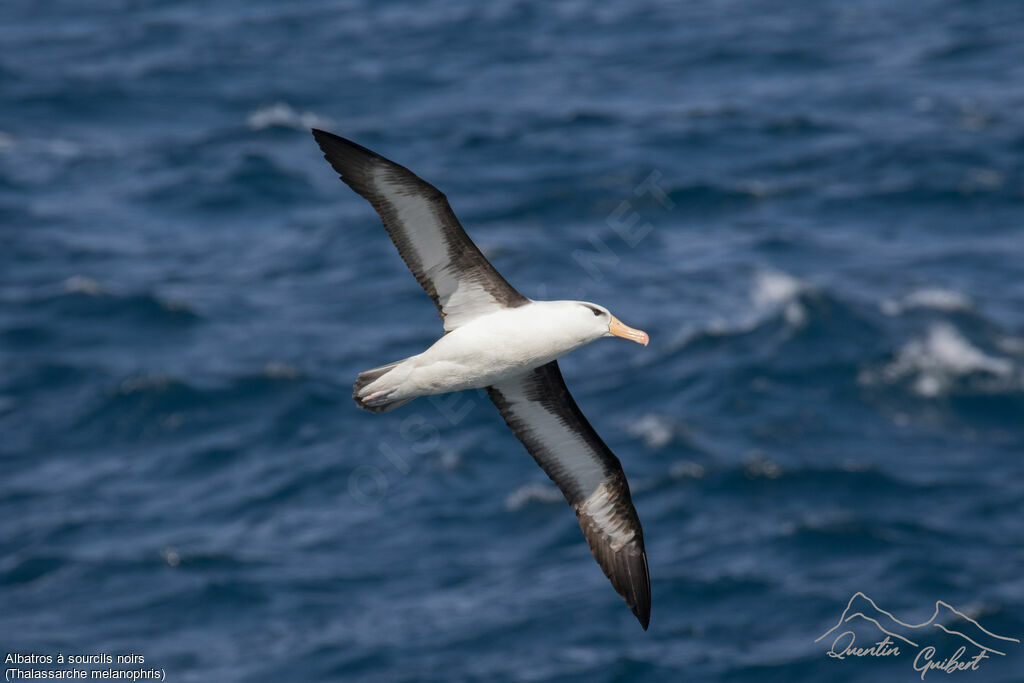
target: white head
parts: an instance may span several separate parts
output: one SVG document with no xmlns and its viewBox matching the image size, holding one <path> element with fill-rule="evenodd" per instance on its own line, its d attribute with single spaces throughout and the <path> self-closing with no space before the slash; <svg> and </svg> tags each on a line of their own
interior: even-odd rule
<svg viewBox="0 0 1024 683">
<path fill-rule="evenodd" d="M 605 308 L 593 303 L 578 301 L 559 301 L 550 303 L 557 304 L 559 316 L 564 316 L 560 322 L 564 327 L 569 328 L 577 335 L 581 344 L 586 344 L 602 337 L 616 336 L 640 343 L 646 346 L 649 341 L 648 335 L 643 331 L 628 327 L 620 321 Z"/>
</svg>

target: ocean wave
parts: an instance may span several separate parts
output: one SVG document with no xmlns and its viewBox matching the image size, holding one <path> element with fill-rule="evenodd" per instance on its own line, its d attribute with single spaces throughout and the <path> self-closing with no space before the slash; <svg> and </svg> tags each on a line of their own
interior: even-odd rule
<svg viewBox="0 0 1024 683">
<path fill-rule="evenodd" d="M 771 183 L 752 181 L 729 183 L 720 183 L 712 181 L 699 181 L 686 185 L 673 187 L 667 190 L 667 197 L 676 205 L 686 206 L 688 210 L 709 209 L 734 209 L 736 205 L 753 203 L 771 197 L 780 197 L 793 193 L 796 188 L 789 183 Z"/>
<path fill-rule="evenodd" d="M 248 114 L 246 121 L 247 125 L 250 130 L 258 131 L 274 127 L 295 129 L 305 132 L 312 128 L 330 128 L 333 123 L 330 119 L 318 115 L 308 110 L 299 112 L 286 102 L 281 101 L 262 106 Z"/>
<path fill-rule="evenodd" d="M 1024 201 L 1024 192 L 1012 173 L 980 164 L 975 160 L 960 160 L 957 164 L 944 172 L 923 177 L 911 170 L 885 168 L 883 163 L 879 162 L 880 169 L 870 165 L 862 171 L 864 175 L 833 181 L 823 187 L 824 197 L 830 201 L 845 203 L 852 199 L 868 200 L 885 204 L 912 206 L 918 208 L 932 204 L 949 205 L 961 209 L 968 205 L 983 202 L 1016 205 Z M 921 160 L 922 167 L 936 162 Z"/>
<path fill-rule="evenodd" d="M 672 421 L 664 415 L 648 414 L 630 423 L 626 428 L 629 433 L 641 439 L 648 448 L 657 449 L 662 448 L 670 443 L 674 436 L 674 427 Z"/>
<path fill-rule="evenodd" d="M 789 463 L 761 452 L 754 451 L 734 461 L 727 461 L 717 458 L 698 461 L 686 459 L 670 463 L 656 475 L 645 480 L 635 477 L 631 489 L 636 493 L 651 495 L 657 492 L 671 491 L 688 486 L 700 487 L 702 495 L 717 495 L 734 496 L 737 491 L 758 492 L 771 496 L 784 491 L 815 497 L 821 493 L 832 491 L 833 504 L 860 491 L 870 491 L 872 496 L 900 496 L 933 489 L 933 484 L 913 481 L 886 470 L 871 462 L 844 460 L 828 464 Z"/>
<path fill-rule="evenodd" d="M 789 325 L 795 327 L 803 325 L 807 320 L 807 310 L 799 300 L 799 295 L 812 290 L 808 284 L 790 275 L 780 271 L 763 271 L 757 273 L 751 293 L 752 302 L 761 310 L 777 307 L 781 308 L 784 318 Z"/>
<path fill-rule="evenodd" d="M 24 325 L 9 325 L 0 331 L 0 339 L 12 347 L 31 348 L 38 349 L 53 341 L 57 336 L 55 330 L 48 324 L 26 324 Z"/>
<path fill-rule="evenodd" d="M 854 301 L 847 301 L 824 289 L 781 271 L 765 270 L 755 272 L 750 285 L 747 306 L 727 319 L 713 318 L 701 328 L 687 331 L 675 345 L 674 352 L 695 352 L 730 346 L 742 342 L 750 354 L 761 357 L 784 344 L 802 344 L 807 346 L 809 356 L 819 357 L 828 350 L 820 344 L 823 337 L 833 340 L 832 351 L 841 350 L 843 354 L 862 355 L 863 351 L 848 347 L 862 341 L 865 349 L 869 348 L 880 332 L 868 308 Z"/>
<path fill-rule="evenodd" d="M 64 287 L 67 292 L 84 294 L 90 296 L 98 296 L 106 293 L 106 291 L 100 283 L 95 279 L 79 275 L 76 275 L 69 278 L 64 281 Z"/>
<path fill-rule="evenodd" d="M 749 292 L 749 308 L 729 318 L 713 318 L 701 328 L 688 331 L 677 344 L 677 350 L 699 348 L 711 343 L 718 343 L 733 338 L 745 336 L 775 325 L 780 320 L 787 325 L 799 325 L 806 321 L 806 312 L 799 299 L 802 294 L 810 289 L 799 279 L 778 271 L 758 271 L 754 276 Z"/>
<path fill-rule="evenodd" d="M 802 292 L 809 288 L 807 284 L 792 275 L 779 271 L 760 271 L 755 274 L 754 284 L 751 290 L 751 297 L 754 303 L 761 306 L 774 305 L 787 303 L 793 300 Z"/>
<path fill-rule="evenodd" d="M 1024 356 L 1024 338 L 1012 336 L 1000 336 L 995 341 L 996 346 L 1005 353 L 1016 356 Z"/>
<path fill-rule="evenodd" d="M 180 301 L 165 298 L 149 293 L 120 293 L 112 290 L 94 278 L 76 275 L 66 279 L 57 287 L 46 287 L 31 295 L 30 301 L 35 307 L 49 309 L 62 317 L 71 317 L 126 321 L 131 320 L 138 324 L 155 325 L 189 325 L 201 320 L 202 316 Z"/>
<path fill-rule="evenodd" d="M 293 437 L 303 424 L 291 411 L 297 404 L 307 410 L 316 410 L 321 402 L 302 373 L 285 364 L 271 363 L 264 370 L 230 377 L 204 377 L 202 381 L 185 379 L 161 372 L 137 372 L 124 377 L 104 391 L 97 392 L 82 410 L 69 431 L 71 436 L 103 432 L 106 442 L 162 439 L 196 433 L 224 424 L 249 424 L 266 439 L 283 440 Z M 262 416 L 258 421 L 253 414 L 254 408 Z M 282 420 L 288 420 L 289 425 L 278 424 Z"/>
<path fill-rule="evenodd" d="M 551 504 L 565 499 L 557 487 L 552 484 L 538 483 L 530 483 L 519 487 L 507 495 L 505 501 L 505 508 L 509 511 L 516 511 L 534 503 Z"/>
<path fill-rule="evenodd" d="M 880 523 L 848 515 L 810 517 L 800 522 L 786 526 L 783 533 L 789 544 L 794 544 L 804 550 L 824 546 L 839 554 L 859 554 L 869 549 L 880 550 L 897 543 L 886 523 Z"/>
<path fill-rule="evenodd" d="M 973 310 L 973 303 L 969 297 L 954 290 L 939 288 L 926 288 L 924 289 L 914 290 L 899 300 L 887 299 L 881 302 L 880 308 L 886 315 L 895 316 L 914 309 L 927 309 L 946 312 L 969 311 Z"/>
<path fill-rule="evenodd" d="M 927 488 L 927 485 L 910 481 L 883 470 L 876 465 L 868 462 L 845 461 L 829 466 L 785 464 L 761 454 L 755 454 L 720 472 L 717 477 L 730 486 L 740 482 L 771 485 L 821 485 L 824 490 L 832 490 L 829 483 L 842 484 L 845 491 L 860 491 L 869 490 L 877 496 L 885 492 L 898 492 L 913 489 Z"/>
<path fill-rule="evenodd" d="M 675 479 L 701 479 L 706 475 L 707 469 L 699 463 L 688 460 L 681 460 L 671 465 L 668 472 L 670 478 Z"/>
<path fill-rule="evenodd" d="M 926 398 L 935 398 L 954 391 L 970 393 L 1000 393 L 1020 391 L 1024 385 L 1024 376 L 1011 359 L 991 355 L 974 345 L 953 325 L 943 322 L 931 325 L 924 336 L 912 339 L 896 352 L 893 359 L 880 367 L 863 369 L 859 374 L 858 381 L 864 386 L 906 384 L 914 394 Z"/>
<path fill-rule="evenodd" d="M 272 379 L 280 379 L 291 380 L 299 378 L 303 376 L 301 370 L 289 363 L 278 361 L 270 361 L 264 367 L 262 374 L 266 377 Z"/>
<path fill-rule="evenodd" d="M 67 558 L 49 554 L 35 554 L 29 556 L 15 559 L 9 562 L 7 567 L 0 569 L 0 577 L 3 583 L 8 585 L 27 584 L 37 581 L 57 572 L 67 566 L 69 562 Z"/>
<path fill-rule="evenodd" d="M 217 212 L 254 210 L 271 205 L 291 205 L 313 197 L 313 189 L 306 174 L 288 169 L 269 155 L 261 152 L 243 151 L 227 159 L 217 157 L 204 167 L 192 163 L 193 169 L 176 174 L 171 180 L 162 181 L 159 185 L 149 187 L 138 194 L 139 200 L 173 207 L 177 210 L 194 210 L 208 212 Z"/>
</svg>

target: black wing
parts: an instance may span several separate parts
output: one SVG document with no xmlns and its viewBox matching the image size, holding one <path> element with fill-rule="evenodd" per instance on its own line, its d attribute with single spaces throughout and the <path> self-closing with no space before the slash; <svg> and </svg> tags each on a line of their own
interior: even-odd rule
<svg viewBox="0 0 1024 683">
<path fill-rule="evenodd" d="M 373 206 L 403 259 L 420 284 L 437 305 L 445 330 L 449 331 L 480 315 L 492 312 L 500 308 L 520 306 L 530 301 L 506 282 L 470 239 L 454 214 L 443 193 L 405 168 L 351 141 L 314 128 L 313 134 L 326 159 L 340 175 L 341 179 Z"/>
<path fill-rule="evenodd" d="M 490 396 L 509 426 L 541 467 L 558 486 L 576 512 L 580 525 L 598 564 L 646 630 L 650 620 L 650 583 L 641 525 L 631 499 L 628 483 L 619 461 L 596 433 L 580 410 L 566 387 L 555 360 L 519 378 L 487 388 Z"/>
</svg>

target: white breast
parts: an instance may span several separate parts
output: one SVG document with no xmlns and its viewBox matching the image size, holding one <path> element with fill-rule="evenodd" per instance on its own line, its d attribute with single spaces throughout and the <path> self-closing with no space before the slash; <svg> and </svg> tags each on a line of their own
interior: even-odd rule
<svg viewBox="0 0 1024 683">
<path fill-rule="evenodd" d="M 426 351 L 416 357 L 416 369 L 409 375 L 409 381 L 424 393 L 436 393 L 488 386 L 522 374 L 553 360 L 591 341 L 583 332 L 574 328 L 551 302 L 532 302 L 524 306 L 505 309 L 478 318 L 448 333 Z"/>
</svg>

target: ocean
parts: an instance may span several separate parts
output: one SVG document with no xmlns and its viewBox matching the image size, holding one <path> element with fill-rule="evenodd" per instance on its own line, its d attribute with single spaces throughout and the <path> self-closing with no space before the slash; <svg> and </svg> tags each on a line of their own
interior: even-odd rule
<svg viewBox="0 0 1024 683">
<path fill-rule="evenodd" d="M 1007 0 L 892 2 L 560 2 L 181 1 L 7 2 L 0 11 L 0 657 L 54 657 L 54 664 L 5 662 L 5 669 L 64 669 L 75 655 L 83 667 L 159 670 L 168 681 L 587 681 L 1024 681 L 1024 203 L 1024 4 Z M 648 347 L 605 339 L 562 359 L 563 375 L 584 412 L 622 462 L 645 533 L 653 596 L 651 627 L 645 634 L 592 559 L 571 509 L 479 391 L 416 401 L 386 416 L 359 411 L 350 396 L 358 372 L 422 351 L 443 332 L 434 309 L 401 261 L 369 205 L 340 182 L 313 142 L 310 126 L 347 136 L 408 167 L 444 191 L 469 234 L 514 287 L 530 298 L 592 300 L 652 337 Z M 840 633 L 867 649 L 888 622 L 899 654 L 850 654 Z M 967 669 L 919 669 L 951 657 L 961 645 Z"/>
</svg>

